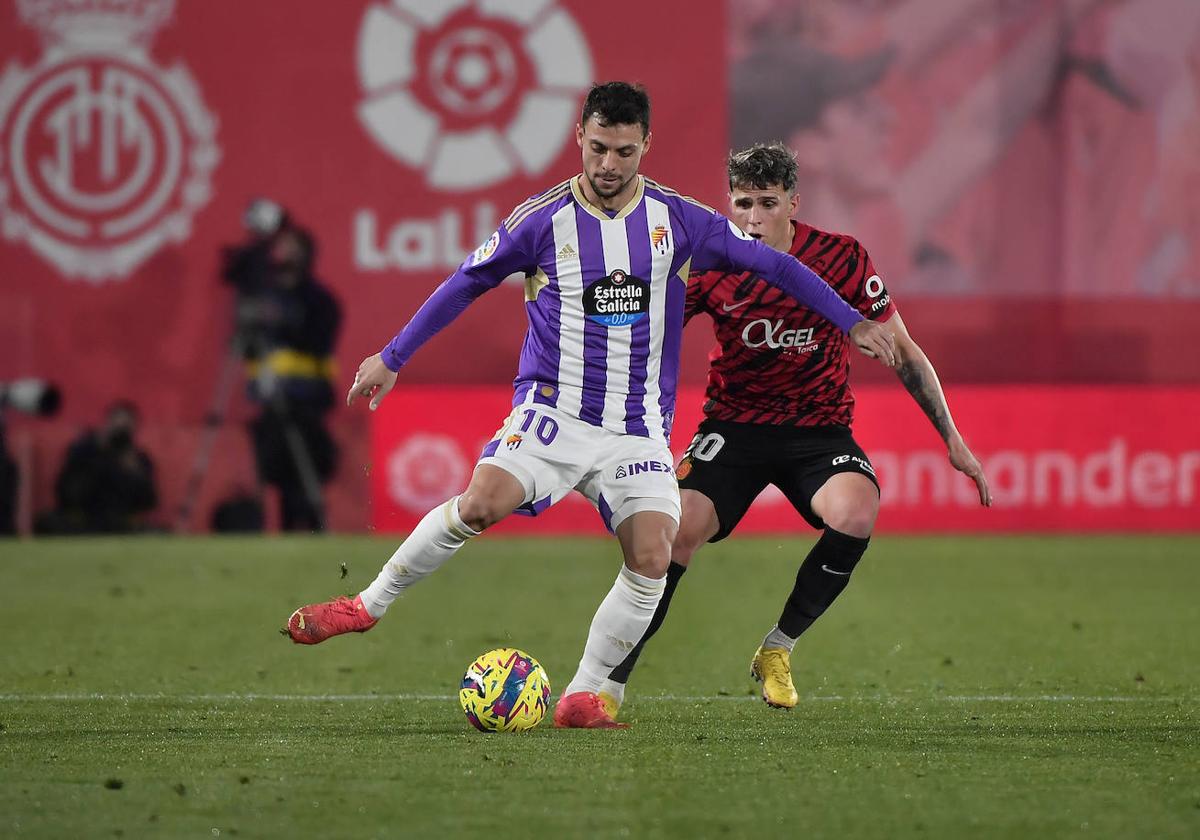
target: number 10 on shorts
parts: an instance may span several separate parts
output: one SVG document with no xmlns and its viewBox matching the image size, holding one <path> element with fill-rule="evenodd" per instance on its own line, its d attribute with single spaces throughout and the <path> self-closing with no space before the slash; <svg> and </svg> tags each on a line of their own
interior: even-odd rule
<svg viewBox="0 0 1200 840">
<path fill-rule="evenodd" d="M 523 421 L 518 431 L 526 433 L 532 428 L 537 439 L 544 445 L 550 445 L 557 435 L 559 428 L 557 422 L 551 417 L 539 414 L 535 409 L 529 408 L 522 411 Z"/>
</svg>

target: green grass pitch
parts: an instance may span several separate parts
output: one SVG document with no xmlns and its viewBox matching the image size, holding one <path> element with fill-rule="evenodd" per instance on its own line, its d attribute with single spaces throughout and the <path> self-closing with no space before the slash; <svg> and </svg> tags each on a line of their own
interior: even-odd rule
<svg viewBox="0 0 1200 840">
<path fill-rule="evenodd" d="M 292 645 L 277 632 L 294 606 L 364 587 L 392 550 L 393 542 L 366 538 L 166 539 L 0 542 L 4 637 L 0 653 L 0 836 L 9 837 L 852 837 L 1198 837 L 1200 821 L 1200 540 L 1193 538 L 904 538 L 878 535 L 846 594 L 799 643 L 793 661 L 801 702 L 791 713 L 764 707 L 747 675 L 748 659 L 776 616 L 810 540 L 730 540 L 702 552 L 681 585 L 671 617 L 644 657 L 621 715 L 634 725 L 625 732 L 556 731 L 547 723 L 524 735 L 484 735 L 468 727 L 455 697 L 461 675 L 474 656 L 496 645 L 521 646 L 542 661 L 557 693 L 573 672 L 591 616 L 618 569 L 616 543 L 608 540 L 479 540 L 395 606 L 377 629 L 310 648 Z"/>
</svg>

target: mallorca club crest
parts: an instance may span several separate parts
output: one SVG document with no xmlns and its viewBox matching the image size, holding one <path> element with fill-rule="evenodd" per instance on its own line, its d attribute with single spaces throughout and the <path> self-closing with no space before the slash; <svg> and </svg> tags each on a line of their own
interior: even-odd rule
<svg viewBox="0 0 1200 840">
<path fill-rule="evenodd" d="M 190 235 L 192 215 L 211 198 L 210 174 L 221 154 L 215 141 L 216 121 L 206 108 L 194 79 L 181 63 L 165 68 L 155 64 L 148 53 L 152 36 L 172 15 L 175 0 L 14 0 L 21 21 L 40 31 L 44 53 L 31 68 L 11 61 L 0 77 L 0 231 L 8 240 L 23 241 L 66 276 L 96 282 L 126 276 L 166 243 L 183 241 Z"/>
</svg>

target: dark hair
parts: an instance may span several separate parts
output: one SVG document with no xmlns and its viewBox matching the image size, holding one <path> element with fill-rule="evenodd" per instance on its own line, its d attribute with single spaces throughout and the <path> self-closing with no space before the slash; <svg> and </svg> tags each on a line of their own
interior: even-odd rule
<svg viewBox="0 0 1200 840">
<path fill-rule="evenodd" d="M 590 90 L 585 100 L 581 113 L 580 124 L 585 125 L 589 118 L 594 118 L 601 126 L 624 125 L 641 125 L 644 138 L 650 130 L 650 100 L 645 88 L 640 85 L 621 81 L 613 81 L 595 85 Z"/>
<path fill-rule="evenodd" d="M 794 192 L 797 181 L 797 163 L 794 153 L 782 143 L 776 142 L 769 144 L 758 143 L 746 149 L 730 153 L 727 164 L 730 188 L 768 189 L 774 186 L 781 186 L 789 195 Z"/>
</svg>

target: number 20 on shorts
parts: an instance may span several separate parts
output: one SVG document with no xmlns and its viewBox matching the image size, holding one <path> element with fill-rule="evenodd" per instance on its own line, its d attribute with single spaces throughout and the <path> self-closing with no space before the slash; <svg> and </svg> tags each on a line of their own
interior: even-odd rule
<svg viewBox="0 0 1200 840">
<path fill-rule="evenodd" d="M 705 434 L 697 434 L 683 455 L 702 461 L 711 461 L 718 453 L 725 444 L 725 440 L 723 436 L 715 432 Z"/>
</svg>

